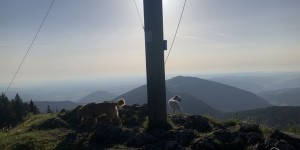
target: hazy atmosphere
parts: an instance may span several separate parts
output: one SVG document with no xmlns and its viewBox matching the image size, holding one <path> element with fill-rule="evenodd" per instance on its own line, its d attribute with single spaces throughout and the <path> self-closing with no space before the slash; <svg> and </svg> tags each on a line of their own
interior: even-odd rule
<svg viewBox="0 0 300 150">
<path fill-rule="evenodd" d="M 300 0 L 0 0 L 0 149 L 123 149 L 163 149 L 170 150 L 174 149 L 244 150 L 280 150 L 300 150 L 300 4 Z M 163 50 L 163 40 L 167 40 L 167 50 Z M 163 19 L 164 31 L 161 35 L 162 23 Z M 144 15 L 146 24 L 144 28 Z"/>
<path fill-rule="evenodd" d="M 188 0 L 183 17 L 173 49 L 166 65 L 166 75 L 184 75 L 210 73 L 250 72 L 265 71 L 269 72 L 280 71 L 300 71 L 300 53 L 299 49 L 300 31 L 300 1 L 264 0 L 244 1 L 233 0 L 225 1 L 193 0 Z M 55 2 L 37 38 L 12 86 L 37 83 L 41 84 L 54 81 L 60 82 L 67 80 L 88 80 L 100 78 L 109 79 L 110 77 L 121 78 L 137 76 L 145 77 L 145 63 L 144 34 L 133 0 L 90 0 L 86 1 L 78 0 L 63 0 Z M 21 1 L 17 0 L 0 0 L 0 7 L 0 87 L 7 87 L 31 42 L 51 2 L 47 0 L 42 1 L 34 0 Z M 164 14 L 164 36 L 170 46 L 181 12 L 184 0 L 163 0 Z M 139 10 L 143 19 L 142 0 L 136 0 Z"/>
</svg>

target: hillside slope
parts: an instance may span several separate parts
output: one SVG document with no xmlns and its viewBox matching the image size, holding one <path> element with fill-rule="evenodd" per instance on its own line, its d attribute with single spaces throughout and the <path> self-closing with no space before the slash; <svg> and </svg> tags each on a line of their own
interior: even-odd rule
<svg viewBox="0 0 300 150">
<path fill-rule="evenodd" d="M 262 98 L 250 92 L 231 86 L 211 81 L 193 77 L 187 77 L 179 76 L 169 80 L 166 82 L 168 89 L 174 93 L 186 93 L 195 97 L 202 100 L 209 105 L 219 110 L 226 111 L 237 111 L 270 106 L 268 102 Z"/>
<path fill-rule="evenodd" d="M 184 93 L 176 93 L 179 95 L 180 95 L 183 100 L 180 102 L 180 106 L 181 106 L 184 113 L 193 114 L 199 114 L 203 115 L 206 114 L 214 116 L 218 116 L 222 113 L 217 110 L 213 108 L 207 104 L 200 100 L 188 94 Z M 135 104 L 146 104 L 147 102 L 146 85 L 139 87 L 128 92 L 116 98 L 116 99 L 120 98 L 124 98 L 126 101 L 126 103 L 130 105 Z M 167 101 L 176 94 L 171 93 L 172 92 L 167 91 L 166 94 L 166 101 Z M 171 110 L 169 106 L 167 104 L 167 112 L 171 114 Z"/>
<path fill-rule="evenodd" d="M 263 124 L 276 128 L 283 129 L 289 126 L 290 125 L 292 125 L 300 127 L 300 106 L 272 106 L 272 107 L 256 109 L 244 111 L 237 112 L 237 116 L 239 119 L 246 120 L 257 123 L 262 124 Z"/>
<path fill-rule="evenodd" d="M 58 145 L 63 141 L 68 134 L 72 133 L 72 130 L 67 128 L 67 123 L 55 115 L 51 114 L 40 114 L 34 115 L 28 118 L 22 123 L 14 128 L 6 130 L 0 130 L 0 150 L 39 150 L 46 149 L 48 150 L 57 149 Z"/>
<path fill-rule="evenodd" d="M 167 95 L 167 100 L 175 94 L 184 94 L 189 95 L 203 102 L 200 103 L 205 103 L 217 110 L 226 111 L 237 111 L 258 108 L 266 107 L 271 106 L 267 101 L 260 97 L 250 92 L 227 85 L 211 81 L 193 77 L 185 77 L 180 76 L 173 78 L 166 81 Z M 145 103 L 147 98 L 146 93 L 146 85 L 144 85 L 119 96 L 120 97 L 124 97 L 130 103 Z M 184 105 L 190 105 L 189 108 L 197 109 L 198 105 L 194 105 L 194 103 L 189 103 L 189 99 L 184 99 L 182 103 L 187 103 Z"/>
<path fill-rule="evenodd" d="M 50 109 L 55 112 L 56 110 L 59 111 L 62 109 L 66 109 L 69 110 L 73 109 L 79 105 L 80 105 L 80 104 L 70 101 L 33 101 L 36 106 L 38 107 L 40 112 L 42 113 L 46 113 L 47 111 L 48 106 L 50 106 Z"/>
<path fill-rule="evenodd" d="M 93 92 L 85 96 L 76 102 L 85 104 L 88 103 L 95 102 L 97 103 L 113 99 L 113 98 L 117 96 L 113 94 L 105 91 L 95 91 L 97 92 Z"/>
<path fill-rule="evenodd" d="M 259 95 L 267 100 L 274 105 L 283 106 L 300 106 L 300 87 L 296 88 L 289 88 L 274 90 L 270 91 L 266 91 L 258 93 L 258 95 Z"/>
<path fill-rule="evenodd" d="M 144 106 L 136 106 L 128 106 L 124 107 L 119 110 L 122 126 L 112 125 L 106 121 L 105 117 L 98 117 L 98 121 L 95 125 L 94 121 L 80 122 L 76 114 L 77 110 L 70 111 L 62 114 L 47 114 L 35 115 L 30 117 L 17 127 L 4 131 L 0 131 L 0 149 L 31 149 L 35 150 L 44 149 L 85 149 L 89 150 L 98 149 L 163 149 L 169 150 L 178 149 L 198 149 L 221 150 L 245 150 L 252 149 L 269 150 L 273 147 L 281 149 L 300 149 L 300 139 L 296 136 L 283 133 L 277 130 L 272 130 L 262 127 L 257 124 L 251 124 L 244 122 L 231 122 L 233 121 L 218 122 L 213 119 L 199 115 L 169 115 L 168 118 L 170 125 L 167 129 L 155 129 L 151 130 L 147 129 L 147 113 Z"/>
<path fill-rule="evenodd" d="M 127 92 L 115 98 L 115 99 L 124 98 L 126 101 L 126 103 L 131 105 L 134 104 L 143 104 L 147 103 L 147 89 L 146 85 L 145 85 L 138 87 Z M 166 93 L 167 97 L 169 97 L 169 93 L 167 91 Z"/>
<path fill-rule="evenodd" d="M 188 94 L 184 93 L 178 93 L 181 97 L 184 100 L 180 102 L 180 106 L 181 106 L 184 113 L 193 114 L 209 115 L 212 116 L 220 116 L 221 114 L 221 112 L 213 108 L 207 104 L 203 102 L 203 101 L 196 98 Z M 167 105 L 169 112 L 171 112 L 169 105 L 168 107 Z"/>
</svg>

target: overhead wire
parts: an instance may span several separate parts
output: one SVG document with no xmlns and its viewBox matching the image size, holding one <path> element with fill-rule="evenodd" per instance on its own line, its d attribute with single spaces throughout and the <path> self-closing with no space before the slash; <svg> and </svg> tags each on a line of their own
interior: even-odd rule
<svg viewBox="0 0 300 150">
<path fill-rule="evenodd" d="M 137 6 L 136 0 L 133 0 L 135 5 L 136 10 L 139 17 L 140 22 L 143 29 L 144 29 L 144 25 L 142 20 L 141 15 Z"/>
<path fill-rule="evenodd" d="M 176 30 L 171 44 L 170 49 L 167 56 L 165 61 L 164 63 L 165 65 L 167 61 L 172 50 L 175 40 L 177 36 L 178 31 L 179 29 L 183 14 L 185 9 L 186 3 L 187 0 L 185 0 L 184 3 L 181 13 L 180 17 Z"/>
<path fill-rule="evenodd" d="M 33 39 L 23 58 L 20 64 L 17 69 L 18 70 L 14 73 L 13 77 L 4 93 L 6 96 L 6 94 L 10 88 L 18 73 L 24 62 L 27 57 L 27 56 L 31 49 L 41 29 L 46 19 L 47 18 L 50 11 L 53 5 L 55 0 L 52 0 L 52 2 L 49 7 L 46 13 L 46 14 L 43 19 Z"/>
<path fill-rule="evenodd" d="M 169 57 L 173 47 L 175 40 L 177 36 L 178 31 L 180 26 L 183 15 L 185 9 L 186 3 L 187 0 L 184 0 L 184 2 L 180 17 L 179 21 L 177 25 L 177 26 L 173 39 L 171 43 L 170 49 L 167 56 L 165 61 L 164 63 L 165 65 Z M 136 10 L 139 17 L 139 19 L 143 29 L 144 29 L 144 25 L 140 14 L 139 10 L 137 6 L 136 0 L 133 0 L 135 5 Z"/>
</svg>

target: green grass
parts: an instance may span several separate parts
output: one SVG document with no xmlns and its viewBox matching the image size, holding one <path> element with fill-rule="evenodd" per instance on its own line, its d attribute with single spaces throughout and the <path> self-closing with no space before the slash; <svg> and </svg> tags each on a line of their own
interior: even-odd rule
<svg viewBox="0 0 300 150">
<path fill-rule="evenodd" d="M 0 132 L 0 149 L 3 150 L 9 150 L 13 149 L 17 150 L 20 149 L 28 149 L 37 150 L 44 149 L 46 150 L 55 149 L 56 147 L 68 133 L 73 132 L 69 129 L 61 128 L 52 129 L 48 130 L 31 130 L 30 128 L 33 126 L 37 126 L 48 120 L 48 119 L 55 118 L 56 116 L 52 114 L 41 114 L 37 115 L 33 115 L 28 117 L 25 121 L 15 128 L 5 132 Z"/>
<path fill-rule="evenodd" d="M 300 136 L 300 126 L 298 125 L 288 124 L 290 125 L 286 125 L 288 126 L 284 128 L 283 131 L 292 133 Z"/>
<path fill-rule="evenodd" d="M 225 120 L 221 122 L 222 124 L 223 125 L 227 127 L 236 126 L 240 123 L 239 121 L 232 119 L 228 119 L 230 120 Z"/>
<path fill-rule="evenodd" d="M 170 119 L 170 116 L 167 116 L 167 122 L 166 126 L 162 126 L 161 129 L 170 130 L 176 129 L 177 127 L 175 124 L 174 125 Z M 143 128 L 147 131 L 151 130 L 149 127 L 149 120 L 147 116 L 145 120 L 143 123 Z"/>
<path fill-rule="evenodd" d="M 272 133 L 274 129 L 273 129 L 270 127 L 269 126 L 260 124 L 259 127 L 260 130 L 262 134 L 266 137 L 272 134 Z"/>
</svg>

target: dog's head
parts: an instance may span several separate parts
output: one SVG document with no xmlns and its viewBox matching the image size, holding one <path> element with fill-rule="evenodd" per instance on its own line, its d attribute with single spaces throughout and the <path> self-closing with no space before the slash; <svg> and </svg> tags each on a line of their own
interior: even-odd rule
<svg viewBox="0 0 300 150">
<path fill-rule="evenodd" d="M 183 100 L 182 99 L 180 96 L 176 95 L 172 98 L 175 100 L 179 102 Z"/>
</svg>

